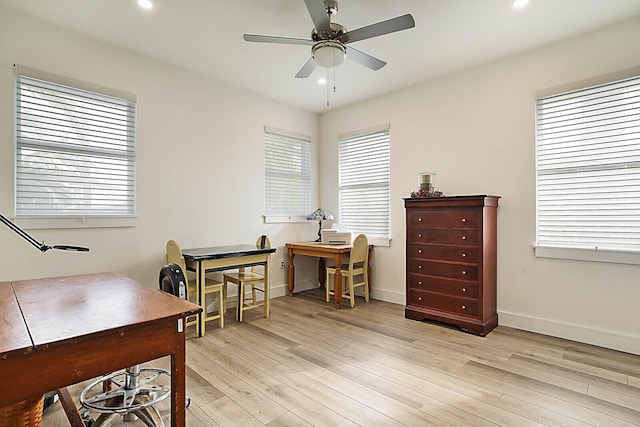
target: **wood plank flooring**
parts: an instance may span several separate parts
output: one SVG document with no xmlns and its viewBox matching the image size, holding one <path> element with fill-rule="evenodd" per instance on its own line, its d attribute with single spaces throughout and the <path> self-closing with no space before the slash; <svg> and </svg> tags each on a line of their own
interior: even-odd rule
<svg viewBox="0 0 640 427">
<path fill-rule="evenodd" d="M 500 326 L 484 338 L 464 333 L 447 325 L 404 319 L 404 306 L 372 300 L 368 305 L 359 297 L 353 310 L 344 304 L 342 310 L 336 310 L 333 303 L 325 303 L 321 291 L 315 290 L 272 300 L 272 317 L 264 320 L 257 309 L 247 313 L 243 324 L 236 323 L 231 309 L 227 313 L 224 329 L 217 329 L 212 321 L 205 337 L 188 339 L 188 394 L 192 402 L 187 412 L 189 426 L 527 426 L 640 426 L 640 356 L 620 352 Z M 46 410 L 42 426 L 68 426 L 60 405 L 56 403 Z M 164 416 L 168 417 L 168 401 L 158 406 Z M 167 358 L 149 364 L 168 368 Z M 79 395 L 82 385 L 71 388 L 72 395 Z M 112 425 L 143 425 L 118 421 Z"/>
</svg>

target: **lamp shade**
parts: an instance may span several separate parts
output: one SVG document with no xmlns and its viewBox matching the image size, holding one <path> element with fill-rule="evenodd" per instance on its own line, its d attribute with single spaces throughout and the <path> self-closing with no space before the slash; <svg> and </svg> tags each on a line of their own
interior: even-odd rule
<svg viewBox="0 0 640 427">
<path fill-rule="evenodd" d="M 330 214 L 325 211 L 320 207 L 317 209 L 312 213 L 308 215 L 307 215 L 306 219 L 309 220 L 323 221 L 326 220 L 332 220 L 334 219 L 333 215 Z"/>
</svg>

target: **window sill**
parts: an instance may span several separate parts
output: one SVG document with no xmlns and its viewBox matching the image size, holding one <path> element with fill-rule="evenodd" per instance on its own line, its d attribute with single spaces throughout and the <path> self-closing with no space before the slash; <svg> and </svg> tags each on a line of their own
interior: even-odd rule
<svg viewBox="0 0 640 427">
<path fill-rule="evenodd" d="M 285 215 L 264 215 L 264 223 L 300 223 L 307 222 L 306 216 L 302 215 L 293 215 L 289 216 Z"/>
<path fill-rule="evenodd" d="M 376 247 L 390 247 L 391 238 L 369 238 L 368 240 L 369 244 L 373 244 L 375 248 Z M 355 234 L 354 237 L 355 239 Z"/>
<path fill-rule="evenodd" d="M 535 256 L 539 258 L 547 258 L 575 260 L 612 263 L 631 264 L 640 265 L 640 252 L 629 252 L 609 250 L 583 249 L 542 246 L 534 245 Z"/>
<path fill-rule="evenodd" d="M 133 227 L 137 226 L 137 217 L 16 217 L 12 220 L 15 224 L 24 229 L 30 229 L 34 230 L 41 229 L 72 229 L 95 228 L 110 228 Z"/>
</svg>

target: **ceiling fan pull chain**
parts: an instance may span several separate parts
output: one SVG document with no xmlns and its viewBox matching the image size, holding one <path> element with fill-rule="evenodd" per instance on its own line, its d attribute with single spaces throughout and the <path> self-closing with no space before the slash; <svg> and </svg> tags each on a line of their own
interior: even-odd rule
<svg viewBox="0 0 640 427">
<path fill-rule="evenodd" d="M 330 106 L 329 99 L 329 92 L 330 94 L 329 87 L 329 70 L 330 69 L 326 68 L 327 78 L 326 92 L 327 91 L 326 97 L 327 95 L 326 106 L 328 107 Z"/>
<path fill-rule="evenodd" d="M 336 69 L 334 66 L 333 71 L 333 91 L 335 94 L 336 90 Z"/>
</svg>

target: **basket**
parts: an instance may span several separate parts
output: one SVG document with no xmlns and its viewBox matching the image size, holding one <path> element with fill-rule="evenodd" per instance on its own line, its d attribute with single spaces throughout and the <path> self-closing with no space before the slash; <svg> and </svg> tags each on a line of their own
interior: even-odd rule
<svg viewBox="0 0 640 427">
<path fill-rule="evenodd" d="M 41 425 L 43 414 L 44 396 L 37 399 L 22 401 L 9 406 L 0 408 L 0 427 L 40 427 Z"/>
</svg>

